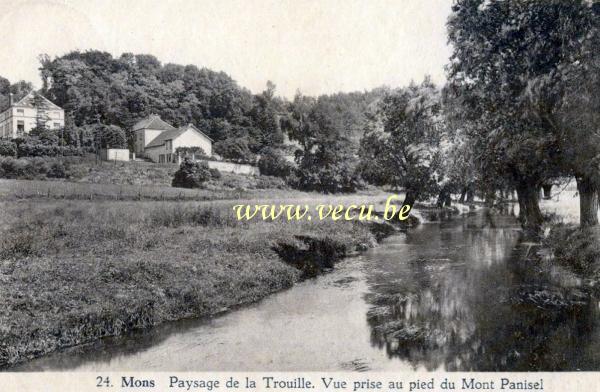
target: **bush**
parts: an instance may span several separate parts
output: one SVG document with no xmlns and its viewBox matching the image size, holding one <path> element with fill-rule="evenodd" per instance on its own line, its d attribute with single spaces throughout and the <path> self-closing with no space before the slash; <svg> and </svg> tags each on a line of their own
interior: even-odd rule
<svg viewBox="0 0 600 392">
<path fill-rule="evenodd" d="M 206 162 L 195 162 L 188 158 L 185 158 L 181 164 L 179 169 L 175 174 L 172 183 L 172 187 L 191 188 L 199 188 L 203 187 L 203 184 L 211 178 L 211 173 Z"/>
<path fill-rule="evenodd" d="M 209 169 L 210 173 L 212 179 L 216 179 L 217 180 L 222 178 L 222 174 L 221 173 L 218 169 L 214 168 L 211 168 Z"/>
<path fill-rule="evenodd" d="M 582 228 L 575 226 L 560 224 L 556 224 L 551 230 L 548 236 L 544 241 L 544 245 L 551 249 L 557 261 L 561 264 L 571 267 L 576 271 L 591 275 L 600 271 L 600 228 L 596 227 Z"/>
<path fill-rule="evenodd" d="M 262 176 L 262 175 L 256 178 L 256 189 L 287 189 L 288 187 L 285 181 L 279 177 L 269 176 Z"/>
<path fill-rule="evenodd" d="M 292 172 L 294 168 L 292 164 L 286 160 L 282 152 L 279 150 L 268 147 L 261 151 L 261 156 L 258 162 L 258 165 L 261 175 L 273 176 L 283 178 L 287 178 Z"/>
<path fill-rule="evenodd" d="M 0 156 L 6 156 L 15 157 L 17 153 L 17 149 L 15 143 L 9 140 L 0 140 Z"/>
<path fill-rule="evenodd" d="M 69 176 L 68 177 L 67 167 L 61 162 L 58 161 L 56 162 L 51 163 L 45 175 L 49 178 L 68 178 Z"/>
<path fill-rule="evenodd" d="M 182 157 L 189 157 L 193 156 L 196 160 L 197 159 L 208 157 L 204 150 L 200 147 L 195 146 L 193 147 L 178 147 L 175 151 L 176 154 L 181 156 Z"/>
<path fill-rule="evenodd" d="M 48 156 L 52 157 L 59 156 L 78 156 L 83 155 L 83 150 L 80 149 L 74 146 L 62 146 L 41 144 L 32 139 L 30 140 L 24 140 L 17 144 L 17 157 L 41 157 Z"/>
<path fill-rule="evenodd" d="M 13 158 L 7 157 L 0 159 L 0 178 L 17 179 L 26 179 L 31 180 L 35 179 L 56 178 L 69 178 L 69 170 L 68 165 L 56 160 L 50 160 L 46 158 L 35 157 L 31 158 Z"/>
<path fill-rule="evenodd" d="M 240 163 L 254 163 L 255 155 L 249 150 L 248 141 L 246 138 L 230 138 L 214 143 L 214 151 L 223 158 L 230 161 Z"/>
</svg>

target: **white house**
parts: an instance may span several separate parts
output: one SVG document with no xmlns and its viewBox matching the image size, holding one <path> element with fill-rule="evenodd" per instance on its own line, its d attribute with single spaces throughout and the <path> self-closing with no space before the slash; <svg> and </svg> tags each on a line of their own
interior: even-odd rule
<svg viewBox="0 0 600 392">
<path fill-rule="evenodd" d="M 134 125 L 133 130 L 135 134 L 135 151 L 136 155 L 145 157 L 150 159 L 154 162 L 163 163 L 167 163 L 171 162 L 176 163 L 179 161 L 176 151 L 178 147 L 200 147 L 208 156 L 212 156 L 212 139 L 192 124 L 185 125 L 179 128 L 175 128 L 161 119 L 158 115 L 151 115 Z"/>
<path fill-rule="evenodd" d="M 17 102 L 13 104 L 12 94 L 10 95 L 9 106 L 0 113 L 0 138 L 18 138 L 28 133 L 36 126 L 41 114 L 39 111 L 43 110 L 46 121 L 46 127 L 50 129 L 59 129 L 64 127 L 64 110 L 37 92 L 31 91 Z M 37 97 L 41 98 L 40 102 L 36 106 L 35 99 Z M 41 103 L 42 108 L 38 107 Z"/>
</svg>

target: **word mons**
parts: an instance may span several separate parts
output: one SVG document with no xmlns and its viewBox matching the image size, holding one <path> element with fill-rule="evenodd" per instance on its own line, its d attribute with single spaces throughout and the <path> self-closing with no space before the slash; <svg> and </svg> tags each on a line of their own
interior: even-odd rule
<svg viewBox="0 0 600 392">
<path fill-rule="evenodd" d="M 353 220 L 364 221 L 377 220 L 382 219 L 388 221 L 393 219 L 406 220 L 409 216 L 411 205 L 405 205 L 400 207 L 392 201 L 398 199 L 398 195 L 392 195 L 387 198 L 382 216 L 376 213 L 372 204 L 368 205 L 357 205 L 353 204 L 346 206 L 340 204 L 336 205 L 330 204 L 319 204 L 312 208 L 307 204 L 303 205 L 284 204 L 280 205 L 259 204 L 251 205 L 240 204 L 232 206 L 238 220 L 250 220 L 254 219 L 271 220 L 283 219 L 288 221 L 301 220 L 312 220 L 314 216 L 319 220 L 330 219 L 334 221 L 343 220 L 349 221 Z"/>
</svg>

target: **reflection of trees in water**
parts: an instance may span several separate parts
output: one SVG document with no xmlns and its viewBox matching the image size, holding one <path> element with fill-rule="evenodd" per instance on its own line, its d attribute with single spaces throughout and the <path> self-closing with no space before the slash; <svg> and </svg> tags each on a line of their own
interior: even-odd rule
<svg viewBox="0 0 600 392">
<path fill-rule="evenodd" d="M 404 264 L 392 259 L 377 264 L 370 280 L 371 292 L 366 299 L 371 306 L 367 316 L 371 331 L 372 344 L 386 351 L 389 356 L 408 360 L 414 367 L 423 366 L 430 370 L 443 367 L 449 370 L 546 370 L 575 369 L 581 361 L 577 353 L 592 331 L 598 317 L 598 310 L 579 294 L 553 288 L 547 284 L 547 276 L 522 259 L 522 248 L 512 248 L 516 243 L 516 234 L 512 229 L 474 230 L 467 223 L 449 230 L 423 232 L 414 234 L 413 242 L 420 243 L 418 247 L 407 246 L 408 251 L 399 256 L 412 261 Z M 596 364 L 586 363 L 588 367 L 598 366 L 597 359 Z M 477 219 L 490 219 L 484 215 Z M 444 260 L 445 256 L 454 261 Z"/>
</svg>

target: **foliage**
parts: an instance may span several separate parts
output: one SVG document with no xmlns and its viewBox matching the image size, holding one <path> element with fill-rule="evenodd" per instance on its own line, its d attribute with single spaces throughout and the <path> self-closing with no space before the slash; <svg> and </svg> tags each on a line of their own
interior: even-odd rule
<svg viewBox="0 0 600 392">
<path fill-rule="evenodd" d="M 15 83 L 11 84 L 9 80 L 1 76 L 0 77 L 0 110 L 4 109 L 8 106 L 9 100 L 9 94 L 13 93 L 13 102 L 17 101 L 24 97 L 27 93 L 33 90 L 33 85 L 29 82 L 24 81 L 22 80 Z"/>
<path fill-rule="evenodd" d="M 216 168 L 210 168 L 209 170 L 211 178 L 217 180 L 222 178 L 222 175 L 220 171 Z"/>
<path fill-rule="evenodd" d="M 178 147 L 175 151 L 176 154 L 181 156 L 184 157 L 188 156 L 192 156 L 192 155 L 197 158 L 204 157 L 208 156 L 207 155 L 201 147 L 195 146 L 191 147 Z"/>
<path fill-rule="evenodd" d="M 441 168 L 440 145 L 444 131 L 440 91 L 427 79 L 421 84 L 391 91 L 385 96 L 371 116 L 361 143 L 360 155 L 362 160 L 361 169 L 362 174 L 366 179 L 379 184 L 385 183 L 397 187 L 404 187 L 407 192 L 407 200 L 410 204 L 420 197 L 426 197 L 438 191 L 441 178 Z"/>
<path fill-rule="evenodd" d="M 255 159 L 255 156 L 249 148 L 248 138 L 230 138 L 218 142 L 213 145 L 214 152 L 227 160 L 239 163 L 254 163 Z"/>
<path fill-rule="evenodd" d="M 24 138 L 16 139 L 17 151 L 17 157 L 42 157 L 49 156 L 47 157 L 66 156 L 75 156 L 82 155 L 83 151 L 73 146 L 67 146 L 49 145 L 41 143 L 38 139 L 31 137 L 26 137 Z"/>
<path fill-rule="evenodd" d="M 347 138 L 343 136 L 344 130 L 344 116 L 340 116 L 338 103 L 324 96 L 316 99 L 297 94 L 289 108 L 290 116 L 285 120 L 284 125 L 291 139 L 298 141 L 303 148 L 297 151 L 296 160 L 298 164 L 295 179 L 289 182 L 294 186 L 303 190 L 311 190 L 328 193 L 345 192 L 354 192 L 360 185 L 360 179 L 356 171 L 357 163 L 355 156 L 356 146 Z"/>
<path fill-rule="evenodd" d="M 561 69 L 576 58 L 588 29 L 587 5 L 583 1 L 557 2 L 533 1 L 524 2 L 469 0 L 458 0 L 453 6 L 448 24 L 449 38 L 453 51 L 449 67 L 448 93 L 461 103 L 462 110 L 456 113 L 467 125 L 469 142 L 475 154 L 474 158 L 486 187 L 492 190 L 497 186 L 497 178 L 506 179 L 519 195 L 524 226 L 539 230 L 542 218 L 538 202 L 538 188 L 543 182 L 566 173 L 561 154 L 561 133 L 557 132 L 550 115 L 555 110 L 561 88 Z M 551 90 L 542 86 L 555 86 Z M 552 83 L 540 83 L 551 79 Z"/>
<path fill-rule="evenodd" d="M 195 162 L 188 158 L 184 158 L 184 159 L 180 166 L 179 170 L 175 172 L 172 184 L 173 187 L 190 188 L 199 188 L 203 187 L 204 183 L 211 179 L 211 173 L 206 162 Z"/>
<path fill-rule="evenodd" d="M 13 141 L 9 140 L 0 140 L 0 156 L 6 156 L 15 157 L 17 154 L 17 149 L 16 145 Z"/>
<path fill-rule="evenodd" d="M 274 96 L 275 85 L 269 83 L 265 92 L 255 95 L 242 88 L 227 74 L 191 65 L 163 64 L 152 55 L 125 53 L 117 58 L 106 52 L 91 50 L 84 52 L 75 51 L 53 59 L 46 55 L 40 56 L 42 78 L 45 87 L 43 91 L 47 97 L 73 115 L 74 124 L 78 127 L 99 123 L 116 125 L 128 130 L 138 121 L 153 113 L 157 113 L 166 121 L 176 126 L 192 123 L 206 130 L 212 140 L 219 141 L 234 137 L 247 137 L 252 150 L 256 152 L 266 145 L 281 144 L 282 138 L 278 125 L 277 113 L 282 105 L 280 100 Z M 128 134 L 127 138 L 131 142 L 134 135 Z"/>
<path fill-rule="evenodd" d="M 21 158 L 17 159 L 9 157 L 0 158 L 0 178 L 17 179 L 26 179 L 30 180 L 34 179 L 57 178 L 67 178 L 70 176 L 68 164 L 53 159 L 37 157 L 29 158 Z"/>
<path fill-rule="evenodd" d="M 127 148 L 127 140 L 125 132 L 119 127 L 115 125 L 109 125 L 99 124 L 94 127 L 95 141 L 97 146 L 100 146 L 100 148 Z"/>
<path fill-rule="evenodd" d="M 291 174 L 294 169 L 293 165 L 285 158 L 281 150 L 268 147 L 261 150 L 258 165 L 261 175 L 276 176 L 274 177 L 287 178 Z"/>
</svg>

